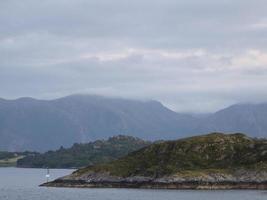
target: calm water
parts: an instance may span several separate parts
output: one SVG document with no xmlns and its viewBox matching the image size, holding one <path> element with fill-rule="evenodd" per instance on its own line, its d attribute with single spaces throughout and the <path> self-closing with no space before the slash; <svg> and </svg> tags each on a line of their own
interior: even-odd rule
<svg viewBox="0 0 267 200">
<path fill-rule="evenodd" d="M 73 200 L 227 200 L 267 200 L 267 191 L 194 191 L 162 190 L 149 190 L 127 189 L 75 189 L 53 188 L 48 188 L 38 187 L 39 184 L 45 181 L 45 176 L 46 170 L 40 169 L 28 169 L 6 168 L 0 168 L 0 200 Z M 67 174 L 71 172 L 71 170 L 51 170 L 51 178 L 55 178 Z"/>
</svg>

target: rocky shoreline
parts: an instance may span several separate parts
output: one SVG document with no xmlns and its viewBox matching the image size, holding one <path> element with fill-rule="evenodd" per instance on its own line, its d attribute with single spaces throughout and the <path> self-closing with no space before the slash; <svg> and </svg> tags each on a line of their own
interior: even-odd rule
<svg viewBox="0 0 267 200">
<path fill-rule="evenodd" d="M 52 187 L 61 187 L 84 188 L 129 188 L 152 189 L 189 189 L 208 190 L 231 189 L 239 189 L 262 190 L 267 190 L 267 172 L 255 172 L 239 171 L 232 174 L 218 174 L 220 173 L 212 174 L 206 174 L 201 176 L 191 177 L 175 176 L 158 178 L 144 177 L 130 177 L 124 178 L 111 176 L 107 174 L 101 174 L 95 173 L 87 174 L 87 176 L 78 177 L 74 174 L 57 179 L 54 181 L 42 184 L 41 186 Z M 238 172 L 240 174 L 237 176 Z"/>
<path fill-rule="evenodd" d="M 57 181 L 53 182 L 47 183 L 40 185 L 43 186 L 49 187 L 84 188 L 128 188 L 151 189 L 179 189 L 183 190 L 187 189 L 206 190 L 229 190 L 236 189 L 259 190 L 266 190 L 267 188 L 267 182 L 262 183 L 252 182 L 220 182 L 216 183 L 206 182 L 194 182 L 172 183 L 162 183 L 146 182 L 142 183 L 138 182 L 137 183 L 133 182 L 132 183 L 126 182 L 125 183 L 121 182 L 120 183 L 114 182 L 96 182 L 98 183 L 79 181 Z"/>
</svg>

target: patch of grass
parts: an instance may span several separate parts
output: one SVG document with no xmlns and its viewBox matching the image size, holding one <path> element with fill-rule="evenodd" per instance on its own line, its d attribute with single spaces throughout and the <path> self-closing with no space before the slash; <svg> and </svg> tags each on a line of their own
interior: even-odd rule
<svg viewBox="0 0 267 200">
<path fill-rule="evenodd" d="M 24 158 L 24 156 L 16 156 L 18 157 L 9 158 L 0 160 L 0 167 L 5 167 L 16 166 L 18 160 Z"/>
</svg>

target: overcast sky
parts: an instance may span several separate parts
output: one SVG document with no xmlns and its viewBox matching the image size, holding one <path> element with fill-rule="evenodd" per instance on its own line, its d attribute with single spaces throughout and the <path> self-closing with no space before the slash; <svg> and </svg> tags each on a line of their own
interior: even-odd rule
<svg viewBox="0 0 267 200">
<path fill-rule="evenodd" d="M 133 0 L 0 0 L 0 97 L 10 99 L 26 96 L 38 98 L 50 99 L 76 93 L 96 94 L 138 99 L 154 99 L 177 111 L 190 112 L 211 112 L 235 103 L 244 102 L 258 102 L 267 101 L 267 0 Z"/>
</svg>

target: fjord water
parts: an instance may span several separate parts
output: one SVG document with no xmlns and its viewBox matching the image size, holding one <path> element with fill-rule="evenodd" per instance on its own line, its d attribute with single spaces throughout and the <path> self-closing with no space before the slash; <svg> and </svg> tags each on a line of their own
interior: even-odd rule
<svg viewBox="0 0 267 200">
<path fill-rule="evenodd" d="M 52 188 L 38 187 L 38 185 L 46 181 L 45 180 L 46 169 L 33 169 L 11 168 L 0 168 L 0 200 L 58 200 L 62 199 L 67 200 L 233 200 L 231 199 L 240 200 L 267 200 L 267 191 L 234 190 L 224 191 L 204 191 L 182 190 L 154 190 L 132 189 L 94 189 L 60 188 Z M 55 169 L 50 170 L 52 180 L 53 179 L 71 173 L 73 170 Z"/>
</svg>

